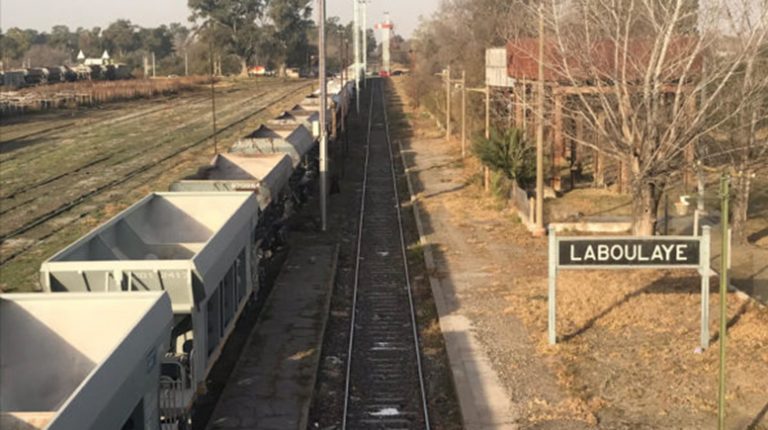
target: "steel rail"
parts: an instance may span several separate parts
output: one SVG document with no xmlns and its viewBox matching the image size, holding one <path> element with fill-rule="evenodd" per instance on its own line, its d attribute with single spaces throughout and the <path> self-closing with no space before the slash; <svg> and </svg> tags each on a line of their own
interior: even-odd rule
<svg viewBox="0 0 768 430">
<path fill-rule="evenodd" d="M 366 151 L 363 174 L 363 183 L 358 226 L 358 232 L 350 324 L 344 399 L 344 406 L 342 422 L 342 429 L 348 429 L 350 424 L 352 391 L 353 387 L 353 357 L 356 345 L 356 326 L 360 293 L 361 266 L 366 210 L 366 201 L 369 185 L 368 181 L 374 118 L 374 103 L 377 91 L 382 98 L 381 105 L 383 112 L 384 142 L 387 146 L 387 152 L 390 164 L 389 174 L 391 178 L 394 195 L 399 236 L 399 246 L 403 267 L 400 273 L 404 276 L 408 305 L 409 319 L 415 353 L 420 405 L 423 415 L 423 428 L 430 430 L 429 414 L 425 386 L 420 345 L 413 293 L 410 277 L 399 193 L 397 186 L 397 180 L 386 108 L 386 101 L 383 83 L 371 87 L 369 112 L 366 142 Z M 418 413 L 418 406 L 413 412 Z M 364 332 L 366 327 L 360 327 Z"/>
<path fill-rule="evenodd" d="M 420 389 L 422 404 L 425 420 L 425 429 L 430 430 L 430 425 L 424 380 L 417 321 L 413 297 L 413 292 L 410 280 L 410 274 L 408 264 L 401 210 L 401 202 L 398 189 L 392 149 L 385 93 L 384 87 L 382 90 L 382 107 L 384 115 L 384 124 L 386 141 L 390 158 L 390 164 L 394 191 L 397 203 L 396 206 L 404 270 L 408 295 L 416 355 Z"/>
<path fill-rule="evenodd" d="M 352 305 L 350 322 L 349 341 L 347 356 L 347 363 L 345 381 L 345 390 L 344 405 L 342 423 L 342 430 L 346 429 L 350 395 L 351 381 L 352 356 L 354 345 L 355 325 L 357 305 L 360 267 L 365 207 L 365 203 L 367 187 L 368 170 L 370 155 L 370 140 L 372 128 L 373 100 L 373 94 L 371 96 L 368 119 L 368 123 L 366 141 L 366 150 L 363 173 L 363 179 L 360 212 L 358 223 L 358 233 L 356 249 L 356 255 Z M 360 97 L 359 91 L 355 97 Z"/>
</svg>

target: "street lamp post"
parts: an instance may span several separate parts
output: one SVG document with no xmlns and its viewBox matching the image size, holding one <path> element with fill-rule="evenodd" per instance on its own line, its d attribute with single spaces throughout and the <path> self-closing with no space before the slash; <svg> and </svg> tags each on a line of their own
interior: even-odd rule
<svg viewBox="0 0 768 430">
<path fill-rule="evenodd" d="M 356 101 L 356 106 L 357 114 L 360 115 L 360 29 L 359 17 L 360 13 L 359 8 L 359 0 L 352 0 L 354 8 L 353 27 L 354 58 Z"/>
<path fill-rule="evenodd" d="M 362 21 L 361 26 L 362 48 L 362 55 L 363 61 L 362 68 L 363 82 L 366 86 L 367 67 L 368 63 L 367 62 L 367 0 L 361 0 L 362 8 Z"/>
<path fill-rule="evenodd" d="M 322 231 L 327 231 L 327 171 L 328 167 L 327 156 L 328 147 L 327 149 L 328 140 L 326 122 L 327 124 L 327 99 L 326 64 L 326 44 L 325 25 L 326 17 L 325 0 L 319 0 L 319 35 L 318 39 L 319 47 L 319 74 L 320 96 L 320 110 L 319 114 L 320 128 L 320 155 L 319 159 L 320 177 L 320 195 L 321 217 L 321 225 Z"/>
</svg>

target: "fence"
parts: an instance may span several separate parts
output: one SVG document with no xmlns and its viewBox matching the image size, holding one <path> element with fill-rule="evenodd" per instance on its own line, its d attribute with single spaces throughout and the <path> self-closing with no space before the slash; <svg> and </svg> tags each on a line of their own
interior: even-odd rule
<svg viewBox="0 0 768 430">
<path fill-rule="evenodd" d="M 187 91 L 198 85 L 211 82 L 208 77 L 198 76 L 192 77 L 169 79 L 135 80 L 99 82 L 85 82 L 65 83 L 38 87 L 12 92 L 6 92 L 0 93 L 0 115 L 5 116 L 20 115 L 52 109 L 71 108 L 82 106 L 89 106 L 116 101 L 140 98 L 147 98 Z"/>
<path fill-rule="evenodd" d="M 518 182 L 513 180 L 510 189 L 510 202 L 517 212 L 522 222 L 528 226 L 534 225 L 535 220 L 535 206 L 533 197 L 529 197 L 527 192 L 520 187 L 517 183 Z"/>
</svg>

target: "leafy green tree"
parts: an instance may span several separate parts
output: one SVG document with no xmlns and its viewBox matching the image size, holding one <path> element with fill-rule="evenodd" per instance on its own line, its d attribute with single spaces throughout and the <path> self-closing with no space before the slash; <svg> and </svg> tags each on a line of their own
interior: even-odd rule
<svg viewBox="0 0 768 430">
<path fill-rule="evenodd" d="M 78 49 L 78 37 L 77 33 L 73 33 L 66 25 L 57 25 L 52 28 L 50 36 L 48 38 L 48 43 L 49 47 L 71 54 Z"/>
<path fill-rule="evenodd" d="M 173 36 L 169 30 L 164 24 L 156 28 L 142 28 L 138 30 L 137 35 L 139 45 L 146 53 L 154 53 L 159 58 L 163 58 L 169 55 L 173 52 Z"/>
<path fill-rule="evenodd" d="M 267 14 L 273 24 L 272 31 L 269 37 L 273 39 L 276 50 L 276 59 L 282 71 L 287 67 L 295 67 L 304 65 L 310 54 L 309 49 L 308 29 L 312 27 L 311 14 L 312 10 L 306 0 L 271 0 Z"/>
<path fill-rule="evenodd" d="M 2 42 L 2 47 L 3 57 L 13 60 L 20 60 L 33 43 L 36 32 L 32 32 L 13 27 L 8 30 L 3 37 Z"/>
<path fill-rule="evenodd" d="M 206 21 L 205 27 L 214 27 L 216 31 L 226 32 L 227 38 L 227 47 L 239 58 L 241 67 L 240 74 L 247 75 L 248 62 L 256 51 L 258 42 L 259 28 L 256 21 L 262 17 L 265 4 L 263 0 L 188 0 L 188 5 L 192 12 L 190 20 L 194 21 L 201 20 Z"/>
<path fill-rule="evenodd" d="M 109 49 L 112 54 L 118 57 L 125 57 L 129 52 L 134 51 L 139 47 L 139 40 L 137 36 L 137 26 L 133 25 L 130 20 L 126 20 L 120 19 L 109 25 L 102 33 L 103 44 L 106 49 Z"/>
<path fill-rule="evenodd" d="M 185 51 L 187 51 L 192 42 L 191 31 L 186 27 L 179 23 L 171 23 L 168 28 L 171 35 L 174 53 L 178 56 L 182 56 Z"/>
<path fill-rule="evenodd" d="M 482 136 L 476 137 L 473 143 L 473 152 L 483 164 L 491 169 L 503 173 L 507 178 L 512 179 L 523 185 L 531 182 L 535 176 L 535 152 L 533 147 L 527 143 L 523 131 L 515 128 L 507 128 L 500 130 L 493 128 L 489 140 Z"/>
<path fill-rule="evenodd" d="M 95 56 L 100 54 L 103 49 L 103 46 L 101 38 L 101 27 L 94 27 L 91 29 L 79 28 L 76 30 L 77 36 L 77 49 L 82 51 L 87 56 Z"/>
</svg>

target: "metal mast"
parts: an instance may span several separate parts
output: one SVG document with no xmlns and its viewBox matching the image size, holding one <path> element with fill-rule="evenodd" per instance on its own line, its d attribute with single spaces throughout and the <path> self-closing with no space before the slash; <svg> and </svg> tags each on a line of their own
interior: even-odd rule
<svg viewBox="0 0 768 430">
<path fill-rule="evenodd" d="M 361 26 L 362 48 L 362 56 L 363 60 L 362 69 L 363 82 L 366 83 L 367 71 L 367 31 L 367 0 L 361 0 L 362 6 L 362 21 Z"/>
<path fill-rule="evenodd" d="M 353 26 L 354 52 L 354 60 L 356 97 L 356 107 L 358 116 L 360 112 L 360 26 L 359 17 L 360 13 L 359 8 L 359 0 L 352 0 L 354 7 L 354 22 Z"/>
<path fill-rule="evenodd" d="M 320 96 L 320 110 L 319 114 L 320 126 L 320 157 L 319 161 L 320 177 L 320 191 L 321 221 L 322 231 L 326 231 L 327 227 L 327 170 L 328 166 L 327 159 L 328 144 L 327 127 L 327 90 L 326 67 L 326 46 L 325 23 L 326 19 L 325 0 L 319 0 L 319 74 Z"/>
</svg>

